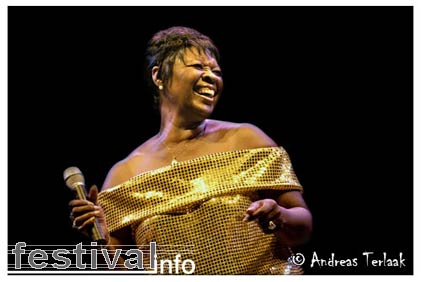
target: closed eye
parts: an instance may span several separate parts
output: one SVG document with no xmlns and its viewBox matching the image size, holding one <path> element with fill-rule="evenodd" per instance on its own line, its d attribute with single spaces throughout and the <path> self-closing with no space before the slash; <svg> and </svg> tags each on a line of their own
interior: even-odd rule
<svg viewBox="0 0 421 282">
<path fill-rule="evenodd" d="M 222 71 L 218 69 L 213 70 L 211 71 L 216 75 L 220 77 L 222 77 Z"/>
<path fill-rule="evenodd" d="M 194 64 L 191 64 L 187 66 L 195 68 L 199 70 L 202 70 L 206 67 L 202 64 L 198 63 Z M 212 69 L 211 71 L 217 76 L 222 77 L 222 71 L 218 68 L 216 69 Z"/>
<path fill-rule="evenodd" d="M 188 65 L 195 68 L 201 70 L 203 69 L 203 65 L 201 64 L 191 64 L 193 65 Z"/>
</svg>

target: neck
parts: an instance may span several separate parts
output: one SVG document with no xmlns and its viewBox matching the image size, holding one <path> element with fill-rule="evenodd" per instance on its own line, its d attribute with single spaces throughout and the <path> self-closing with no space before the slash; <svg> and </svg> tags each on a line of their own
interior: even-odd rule
<svg viewBox="0 0 421 282">
<path fill-rule="evenodd" d="M 201 136 L 205 133 L 207 120 L 202 121 L 197 123 L 184 124 L 180 124 L 173 122 L 164 122 L 161 124 L 161 128 L 159 133 L 158 138 L 168 144 L 180 143 L 180 142 L 188 140 Z"/>
</svg>

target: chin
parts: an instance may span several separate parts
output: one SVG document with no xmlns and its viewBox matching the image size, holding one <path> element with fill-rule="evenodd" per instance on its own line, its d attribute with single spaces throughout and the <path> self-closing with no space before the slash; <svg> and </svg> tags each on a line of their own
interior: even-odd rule
<svg viewBox="0 0 421 282">
<path fill-rule="evenodd" d="M 201 117 L 201 119 L 205 119 L 207 118 L 213 113 L 214 109 L 214 105 L 210 105 L 202 104 L 201 105 L 197 105 L 192 112 L 194 112 L 196 116 L 197 115 Z"/>
</svg>

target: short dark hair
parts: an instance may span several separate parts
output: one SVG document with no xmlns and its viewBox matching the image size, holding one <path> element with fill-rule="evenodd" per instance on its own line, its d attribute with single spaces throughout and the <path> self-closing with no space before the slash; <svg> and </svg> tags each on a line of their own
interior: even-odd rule
<svg viewBox="0 0 421 282">
<path fill-rule="evenodd" d="M 180 26 L 175 26 L 155 33 L 153 36 L 148 42 L 145 55 L 146 59 L 146 77 L 149 87 L 151 87 L 154 98 L 155 105 L 158 105 L 159 101 L 159 93 L 152 79 L 152 69 L 155 65 L 159 67 L 158 77 L 165 84 L 167 83 L 172 75 L 173 68 L 176 58 L 183 58 L 185 50 L 190 47 L 194 47 L 198 49 L 199 52 L 209 52 L 216 59 L 219 65 L 220 57 L 219 51 L 218 49 L 209 37 L 192 28 Z"/>
</svg>

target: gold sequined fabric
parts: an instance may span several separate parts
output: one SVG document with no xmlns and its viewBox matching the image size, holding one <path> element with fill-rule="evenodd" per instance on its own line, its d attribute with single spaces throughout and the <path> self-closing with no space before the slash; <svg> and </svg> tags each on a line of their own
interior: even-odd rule
<svg viewBox="0 0 421 282">
<path fill-rule="evenodd" d="M 287 152 L 281 147 L 263 148 L 231 151 L 207 155 L 140 174 L 121 184 L 99 194 L 99 203 L 104 209 L 109 229 L 112 232 L 126 226 L 131 226 L 134 239 L 138 245 L 147 245 L 151 242 L 156 242 L 157 246 L 166 246 L 174 251 L 179 246 L 190 246 L 190 251 L 181 253 L 181 260 L 189 259 L 195 262 L 195 274 L 302 274 L 301 268 L 286 261 L 291 254 L 290 248 L 284 247 L 275 234 L 265 232 L 257 221 L 242 222 L 245 212 L 252 202 L 258 200 L 258 190 L 302 191 L 302 187 L 295 175 Z M 174 259 L 174 252 L 157 251 L 157 260 Z"/>
</svg>

